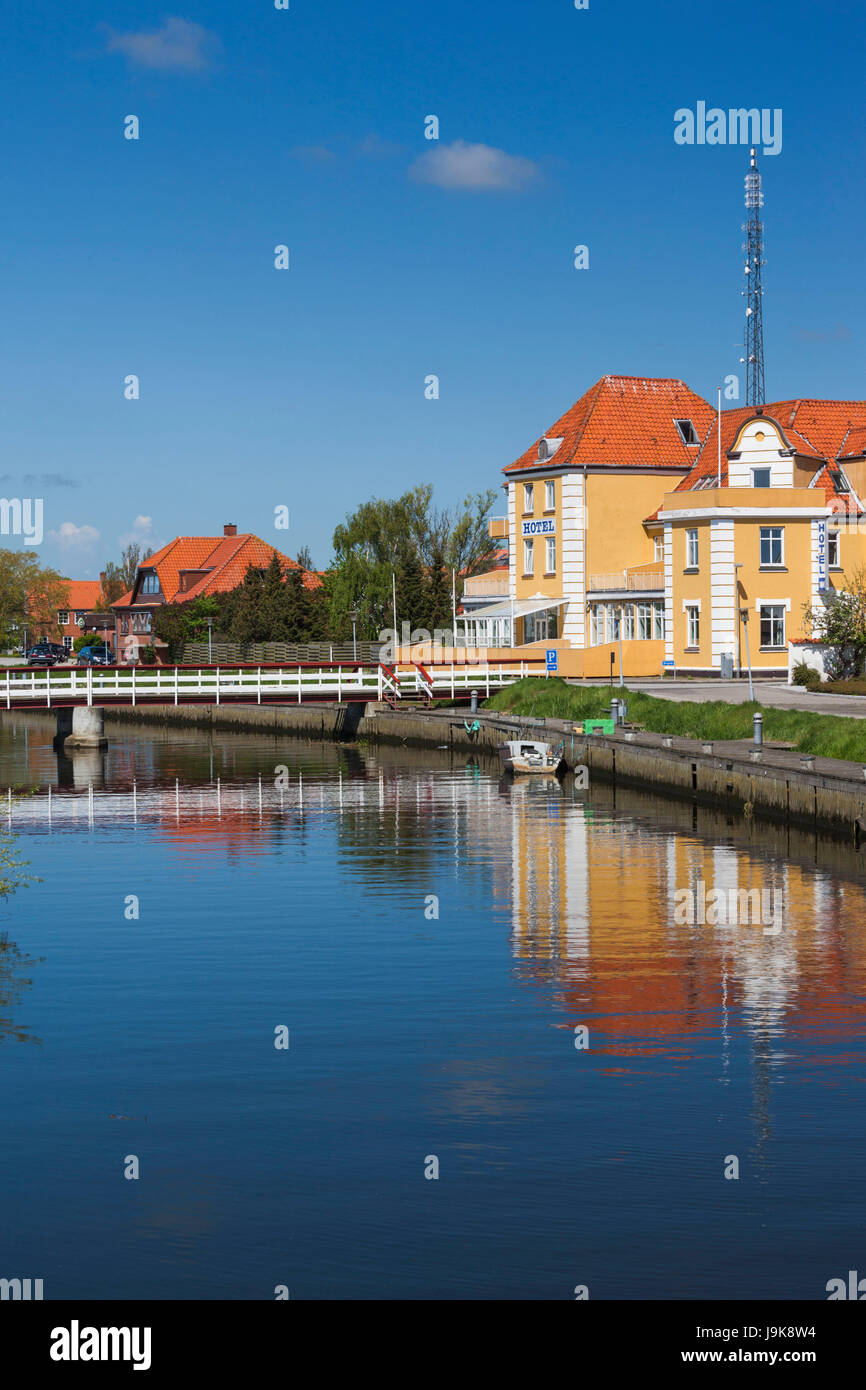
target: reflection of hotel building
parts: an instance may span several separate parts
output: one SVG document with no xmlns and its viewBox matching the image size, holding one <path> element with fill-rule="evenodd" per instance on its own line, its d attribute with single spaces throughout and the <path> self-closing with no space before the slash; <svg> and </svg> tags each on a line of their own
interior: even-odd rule
<svg viewBox="0 0 866 1390">
<path fill-rule="evenodd" d="M 507 517 L 490 522 L 491 534 L 509 542 L 509 574 L 487 593 L 488 603 L 461 618 L 470 645 L 558 646 L 561 673 L 602 677 L 619 658 L 619 639 L 626 675 L 659 675 L 663 659 L 682 671 L 719 675 L 727 656 L 736 670 L 745 669 L 747 637 L 753 667 L 765 673 L 787 671 L 788 640 L 804 637 L 803 607 L 842 586 L 844 574 L 866 559 L 866 529 L 840 525 L 845 517 L 866 518 L 866 401 L 792 400 L 722 411 L 720 448 L 717 416 L 710 404 L 677 379 L 604 376 L 506 469 Z M 742 610 L 749 613 L 748 633 L 743 629 Z"/>
<path fill-rule="evenodd" d="M 570 1024 L 585 1023 L 606 1041 L 597 1046 L 626 1056 L 676 1048 L 687 1035 L 720 1028 L 720 1011 L 737 1008 L 750 1035 L 767 1037 L 814 1028 L 813 1010 L 866 991 L 866 944 L 850 930 L 864 888 L 850 885 L 847 900 L 830 874 L 751 853 L 747 848 L 715 844 L 619 818 L 613 820 L 597 805 L 583 805 L 555 791 L 543 802 L 520 787 L 511 795 L 512 861 L 510 896 L 513 951 L 525 975 L 553 988 Z M 701 881 L 707 891 L 777 890 L 782 904 L 781 931 L 770 933 L 758 921 L 732 926 L 678 925 L 675 920 L 676 890 L 695 889 Z"/>
</svg>

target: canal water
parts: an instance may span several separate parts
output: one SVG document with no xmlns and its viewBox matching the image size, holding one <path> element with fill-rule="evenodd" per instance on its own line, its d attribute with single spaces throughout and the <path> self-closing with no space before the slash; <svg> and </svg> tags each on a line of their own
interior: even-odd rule
<svg viewBox="0 0 866 1390">
<path fill-rule="evenodd" d="M 427 753 L 112 725 L 108 752 L 57 760 L 47 723 L 24 715 L 0 727 L 0 787 L 26 792 L 1 810 L 34 880 L 0 904 L 0 1277 L 42 1278 L 45 1298 L 273 1299 L 279 1289 L 294 1299 L 602 1299 L 825 1299 L 827 1281 L 865 1268 L 866 923 L 864 858 L 846 846 L 610 786 L 502 781 L 494 763 Z M 758 888 L 775 894 L 769 919 L 685 921 L 681 903 Z"/>
</svg>

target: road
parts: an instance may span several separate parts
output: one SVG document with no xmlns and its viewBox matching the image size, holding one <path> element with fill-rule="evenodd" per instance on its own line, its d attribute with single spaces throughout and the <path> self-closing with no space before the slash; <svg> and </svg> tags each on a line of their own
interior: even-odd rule
<svg viewBox="0 0 866 1390">
<path fill-rule="evenodd" d="M 789 686 L 783 680 L 763 681 L 755 679 L 754 684 L 756 701 L 765 706 L 780 709 L 802 709 L 817 713 L 866 718 L 866 696 L 852 696 L 812 693 L 801 687 Z M 749 698 L 748 680 L 645 680 L 631 679 L 626 682 L 628 688 L 671 700 L 700 702 L 722 700 L 735 704 L 746 703 Z M 574 680 L 573 684 L 609 685 L 609 682 L 600 681 L 586 682 Z M 611 694 L 616 694 L 619 687 L 615 684 Z"/>
</svg>

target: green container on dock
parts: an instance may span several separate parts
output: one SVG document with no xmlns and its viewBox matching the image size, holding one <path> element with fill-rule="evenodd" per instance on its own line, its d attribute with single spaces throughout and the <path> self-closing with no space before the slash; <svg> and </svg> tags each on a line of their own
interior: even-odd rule
<svg viewBox="0 0 866 1390">
<path fill-rule="evenodd" d="M 583 734 L 599 733 L 605 735 L 612 735 L 614 732 L 614 721 L 609 718 L 602 718 L 598 719 L 588 719 L 583 721 Z"/>
</svg>

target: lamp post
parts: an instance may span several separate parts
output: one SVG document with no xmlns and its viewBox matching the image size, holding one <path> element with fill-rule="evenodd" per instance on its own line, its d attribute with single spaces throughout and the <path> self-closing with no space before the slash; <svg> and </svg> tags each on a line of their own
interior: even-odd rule
<svg viewBox="0 0 866 1390">
<path fill-rule="evenodd" d="M 212 633 L 213 617 L 207 617 L 206 621 L 208 628 L 208 665 L 212 664 Z"/>
<path fill-rule="evenodd" d="M 747 663 L 750 695 L 750 701 L 754 702 L 754 691 L 751 667 L 748 634 L 749 611 L 748 607 L 740 608 L 740 616 L 745 632 Z"/>
<path fill-rule="evenodd" d="M 353 662 L 357 661 L 356 623 L 359 616 L 359 609 L 353 608 L 347 613 L 352 623 L 353 641 Z"/>
</svg>

